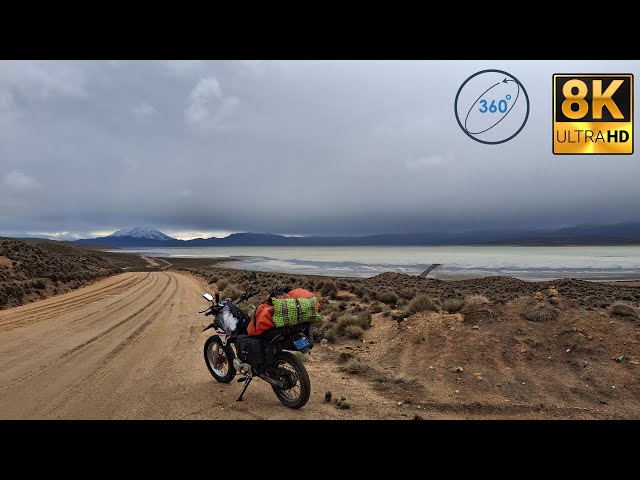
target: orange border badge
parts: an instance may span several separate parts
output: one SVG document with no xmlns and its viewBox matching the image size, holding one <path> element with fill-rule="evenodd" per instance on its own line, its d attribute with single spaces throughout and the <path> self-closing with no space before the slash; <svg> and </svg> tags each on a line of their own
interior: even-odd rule
<svg viewBox="0 0 640 480">
<path fill-rule="evenodd" d="M 634 79 L 633 74 L 554 74 L 552 78 L 553 101 L 552 116 L 552 150 L 554 155 L 629 155 L 634 153 L 633 122 L 634 116 L 633 93 Z M 561 77 L 575 79 L 580 79 L 585 77 L 606 79 L 613 77 L 630 81 L 629 90 L 629 108 L 628 117 L 621 121 L 556 121 L 557 96 L 563 94 L 556 91 L 556 79 Z M 588 105 L 589 110 L 593 105 Z"/>
</svg>

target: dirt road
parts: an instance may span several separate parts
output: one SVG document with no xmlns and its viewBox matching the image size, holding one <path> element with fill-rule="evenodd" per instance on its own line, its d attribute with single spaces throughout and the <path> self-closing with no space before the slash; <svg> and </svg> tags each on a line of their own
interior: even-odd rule
<svg viewBox="0 0 640 480">
<path fill-rule="evenodd" d="M 307 407 L 297 412 L 279 404 L 269 385 L 259 380 L 253 382 L 242 403 L 235 402 L 242 385 L 235 382 L 225 385 L 214 382 L 204 363 L 202 348 L 208 334 L 201 331 L 208 318 L 197 313 L 208 305 L 201 295 L 206 287 L 195 277 L 168 271 L 156 272 L 126 273 L 100 281 L 82 289 L 34 303 L 0 312 L 0 419 L 64 418 L 77 419 L 271 419 L 376 418 L 407 418 L 387 399 L 380 396 L 364 381 L 340 372 L 338 365 L 327 360 L 322 348 L 318 346 L 306 365 L 311 375 L 312 395 Z M 340 410 L 324 402 L 324 393 L 330 389 L 335 397 L 345 396 L 352 406 L 350 410 Z"/>
</svg>

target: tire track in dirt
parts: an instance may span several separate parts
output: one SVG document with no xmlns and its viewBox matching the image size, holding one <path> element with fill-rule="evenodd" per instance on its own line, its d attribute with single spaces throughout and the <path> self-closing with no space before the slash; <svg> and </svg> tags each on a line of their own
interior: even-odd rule
<svg viewBox="0 0 640 480">
<path fill-rule="evenodd" d="M 156 259 L 166 264 L 160 268 L 161 271 L 165 270 L 169 268 L 174 265 L 172 263 L 162 258 L 158 258 Z"/>
<path fill-rule="evenodd" d="M 54 307 L 48 307 L 35 312 L 30 311 L 28 317 L 23 317 L 19 320 L 23 323 L 39 316 L 43 313 L 46 313 L 47 318 L 52 318 L 62 314 L 68 313 L 69 309 L 77 309 L 103 299 L 105 295 L 110 296 L 115 296 L 125 291 L 131 286 L 139 283 L 141 281 L 136 279 L 103 290 L 92 295 L 80 298 L 67 302 L 62 302 Z M 9 322 L 10 323 L 14 323 L 17 321 Z"/>
<path fill-rule="evenodd" d="M 28 316 L 24 316 L 24 313 L 16 316 L 19 320 L 14 320 L 0 324 L 0 328 L 9 325 L 18 323 L 21 324 L 27 323 L 31 320 L 39 316 L 41 313 L 46 312 L 46 316 L 42 320 L 50 319 L 62 314 L 67 313 L 70 308 L 80 308 L 101 299 L 105 294 L 112 295 L 116 295 L 124 291 L 130 286 L 140 282 L 134 278 L 126 283 L 118 282 L 118 283 L 97 291 L 93 294 L 75 298 L 72 300 L 59 302 L 52 306 L 48 306 L 35 310 L 30 310 L 27 312 Z"/>
<path fill-rule="evenodd" d="M 35 385 L 35 392 L 40 393 L 43 398 L 39 401 L 41 414 L 46 413 L 41 409 L 51 403 L 46 397 L 52 394 L 56 397 L 67 389 L 63 385 L 73 385 L 84 373 L 99 372 L 101 368 L 102 357 L 112 348 L 114 343 L 118 343 L 121 337 L 130 333 L 126 323 L 113 316 L 108 321 L 119 320 L 116 322 L 120 328 L 110 328 L 108 334 L 102 333 L 103 339 L 107 336 L 114 339 L 92 343 L 84 354 L 80 351 L 63 359 L 58 355 L 54 359 L 55 349 L 51 348 L 45 352 L 35 350 L 33 357 L 43 357 L 30 365 L 22 365 L 22 374 L 9 380 L 6 376 L 11 374 L 5 369 L 0 370 L 0 385 L 4 386 L 3 390 L 12 390 L 0 395 L 0 412 L 4 411 L 2 405 L 6 397 L 11 398 L 11 393 L 18 396 L 24 396 L 28 399 L 39 396 L 33 394 Z M 133 294 L 137 289 L 130 289 L 129 294 L 124 296 L 131 303 L 146 301 L 146 305 L 152 307 L 151 314 L 155 316 L 161 307 L 153 308 L 153 304 L 160 305 L 168 288 L 178 282 L 174 278 L 166 273 L 153 274 L 152 284 L 150 288 L 154 288 L 153 300 L 149 302 L 147 297 Z M 133 306 L 136 310 L 136 315 L 131 315 L 126 309 L 123 313 L 129 314 L 124 319 L 135 322 L 135 317 L 146 319 L 150 309 Z M 62 335 L 58 342 L 75 342 Z M 49 387 L 48 382 L 57 380 L 58 385 Z M 145 278 L 150 274 L 136 274 L 140 278 Z M 41 330 L 42 326 L 34 325 L 30 328 Z M 158 285 L 157 278 L 167 279 Z M 43 417 L 31 414 L 31 418 L 41 418 Z M 94 329 L 103 324 L 97 324 L 90 327 Z M 4 414 L 4 418 L 12 418 Z M 78 327 L 87 327 L 82 324 Z"/>
<path fill-rule="evenodd" d="M 140 286 L 135 290 L 127 291 L 125 296 L 119 298 L 115 301 L 104 308 L 102 313 L 93 314 L 85 325 L 90 326 L 97 323 L 101 323 L 105 316 L 111 316 L 128 307 L 137 301 L 149 292 L 153 290 L 160 280 L 159 281 L 159 276 L 153 275 L 148 282 L 141 281 L 137 286 Z M 85 318 L 80 318 L 70 323 L 80 323 Z M 117 305 L 117 308 L 111 308 Z"/>
<path fill-rule="evenodd" d="M 95 323 L 102 322 L 104 318 L 114 314 L 124 309 L 139 300 L 138 292 L 147 287 L 146 291 L 153 289 L 157 283 L 157 278 L 155 276 L 140 288 L 135 290 L 131 290 L 126 298 L 120 300 L 128 300 L 125 304 L 116 309 L 107 309 L 97 316 L 100 318 L 92 318 L 96 315 L 91 315 L 91 321 L 82 325 L 79 325 L 77 333 L 81 336 L 80 328 L 85 328 L 89 327 Z M 31 359 L 36 353 L 33 348 L 25 348 L 21 355 L 12 356 L 11 360 L 0 365 L 1 370 L 7 371 L 13 367 L 21 364 L 28 365 Z M 26 373 L 17 378 L 11 379 L 12 384 L 21 383 L 33 377 L 46 368 L 54 364 L 56 360 L 52 359 L 48 363 Z M 44 337 L 47 343 L 46 337 L 52 332 L 47 331 L 40 333 L 39 337 Z M 9 387 L 9 382 L 0 386 L 0 391 L 4 390 Z M 30 338 L 31 342 L 37 342 L 39 338 Z M 78 321 L 72 321 L 67 324 L 71 326 Z M 142 281 L 146 281 L 148 275 L 147 273 Z M 82 316 L 80 320 L 86 319 L 86 316 Z M 64 353 L 60 359 L 66 355 Z"/>
<path fill-rule="evenodd" d="M 7 332 L 34 324 L 44 322 L 48 320 L 54 320 L 60 316 L 65 315 L 63 322 L 69 325 L 75 323 L 81 322 L 89 317 L 93 318 L 97 321 L 109 314 L 109 309 L 127 299 L 118 296 L 126 292 L 127 296 L 131 296 L 130 287 L 139 287 L 139 290 L 156 282 L 156 278 L 152 278 L 147 282 L 147 276 L 142 279 L 129 283 L 126 288 L 122 288 L 115 292 L 111 291 L 105 292 L 106 298 L 96 298 L 88 302 L 72 305 L 68 308 L 73 312 L 66 311 L 65 313 L 66 308 L 60 308 L 55 314 L 51 315 L 47 312 L 43 318 L 38 318 L 38 316 L 30 316 L 23 319 L 19 319 L 4 325 L 0 326 L 0 335 Z M 114 301 L 103 306 L 103 313 L 95 313 L 85 314 L 83 309 L 92 307 L 99 301 L 105 302 L 114 299 L 112 298 L 116 297 Z"/>
<path fill-rule="evenodd" d="M 76 290 L 18 307 L 2 311 L 0 311 L 0 319 L 9 319 L 57 307 L 61 304 L 67 304 L 72 301 L 89 296 L 115 286 L 136 277 L 129 273 L 125 273 L 99 281 L 89 286 Z M 122 278 L 117 278 L 121 276 L 122 274 Z"/>
<path fill-rule="evenodd" d="M 141 307 L 135 312 L 124 319 L 118 322 L 102 332 L 79 345 L 64 353 L 60 358 L 63 359 L 82 349 L 106 335 L 110 333 L 117 328 L 125 324 L 136 317 L 145 310 L 157 301 L 168 288 L 173 279 L 171 276 L 169 278 L 163 289 L 149 302 Z M 175 290 L 173 294 L 175 297 Z"/>
<path fill-rule="evenodd" d="M 104 361 L 107 362 L 112 359 L 122 351 L 126 347 L 137 339 L 151 324 L 157 317 L 157 314 L 162 312 L 174 299 L 177 293 L 177 282 L 174 277 L 170 277 L 170 280 L 161 293 L 156 299 L 160 297 L 167 289 L 172 282 L 173 284 L 173 290 L 167 299 L 141 324 L 128 336 L 113 349 L 108 355 L 104 357 Z"/>
<path fill-rule="evenodd" d="M 126 347 L 132 343 L 158 318 L 158 314 L 162 312 L 174 299 L 178 290 L 178 282 L 174 276 L 165 274 L 168 278 L 168 281 L 159 293 L 155 296 L 153 300 L 140 309 L 134 314 L 119 322 L 112 328 L 100 335 L 96 339 L 100 338 L 140 316 L 143 311 L 149 312 L 149 307 L 153 304 L 158 304 L 164 293 L 172 286 L 172 290 L 165 301 L 154 308 L 137 327 L 97 362 L 97 368 L 90 371 L 69 387 L 60 399 L 50 402 L 47 415 L 55 417 L 58 411 L 68 405 L 71 400 L 78 396 L 89 386 L 94 390 L 99 390 L 101 382 L 100 377 L 105 377 L 104 371 L 109 368 L 110 362 L 123 352 Z"/>
</svg>

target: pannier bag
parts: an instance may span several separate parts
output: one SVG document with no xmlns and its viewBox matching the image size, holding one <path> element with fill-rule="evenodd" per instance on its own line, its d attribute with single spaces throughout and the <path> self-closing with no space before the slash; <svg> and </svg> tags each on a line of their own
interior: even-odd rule
<svg viewBox="0 0 640 480">
<path fill-rule="evenodd" d="M 250 322 L 247 330 L 249 335 L 255 336 L 260 335 L 266 331 L 277 326 L 274 322 L 274 314 L 273 297 L 270 302 L 261 304 L 257 307 L 254 317 Z M 316 319 L 320 319 L 319 311 L 320 309 L 320 304 L 317 300 L 316 296 L 311 292 L 302 288 L 298 288 L 290 291 L 286 294 L 276 297 L 276 299 L 285 298 L 314 299 L 316 307 Z M 285 325 L 283 319 L 281 327 Z"/>
<path fill-rule="evenodd" d="M 238 357 L 241 361 L 249 364 L 259 373 L 265 360 L 265 350 L 264 341 L 260 338 L 253 337 L 243 334 L 239 334 L 236 339 L 236 348 Z"/>
<path fill-rule="evenodd" d="M 320 321 L 320 316 L 317 310 L 317 299 L 314 297 L 309 299 L 305 298 L 286 298 L 280 299 L 276 298 L 272 298 L 272 302 L 274 310 L 273 321 L 276 327 L 280 327 L 296 325 L 302 323 L 307 323 Z"/>
</svg>

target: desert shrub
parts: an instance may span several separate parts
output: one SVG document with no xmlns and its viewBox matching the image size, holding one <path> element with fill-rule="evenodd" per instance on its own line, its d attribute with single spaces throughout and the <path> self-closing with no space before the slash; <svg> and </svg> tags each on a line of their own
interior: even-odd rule
<svg viewBox="0 0 640 480">
<path fill-rule="evenodd" d="M 338 361 L 340 363 L 345 363 L 350 360 L 355 358 L 355 356 L 353 353 L 349 352 L 342 352 L 339 354 Z"/>
<path fill-rule="evenodd" d="M 437 307 L 430 297 L 424 294 L 421 294 L 412 299 L 408 306 L 407 310 L 409 314 L 413 314 L 424 311 L 437 311 Z"/>
<path fill-rule="evenodd" d="M 342 399 L 334 399 L 333 402 L 336 407 L 336 408 L 344 410 L 344 409 L 348 409 L 350 408 L 350 404 L 346 401 L 346 399 L 344 396 L 340 398 Z"/>
<path fill-rule="evenodd" d="M 362 360 L 358 356 L 347 361 L 342 368 L 342 370 L 348 373 L 355 374 L 365 374 L 373 368 L 369 364 Z"/>
<path fill-rule="evenodd" d="M 336 286 L 334 282 L 329 280 L 329 281 L 324 282 L 324 283 L 320 290 L 321 295 L 326 296 L 336 295 L 337 291 L 337 290 Z"/>
<path fill-rule="evenodd" d="M 547 303 L 539 302 L 531 302 L 527 307 L 521 316 L 527 320 L 535 322 L 543 322 L 552 321 L 556 319 L 558 314 L 557 310 L 551 305 Z"/>
<path fill-rule="evenodd" d="M 376 384 L 380 384 L 376 386 L 384 386 L 384 390 L 389 388 L 389 384 L 391 381 L 391 377 L 388 375 L 376 375 L 373 379 Z"/>
<path fill-rule="evenodd" d="M 369 310 L 372 314 L 379 313 L 383 310 L 383 308 L 382 304 L 378 303 L 375 303 L 370 306 Z"/>
<path fill-rule="evenodd" d="M 449 313 L 455 313 L 461 311 L 465 304 L 464 298 L 448 298 L 443 303 L 443 308 Z"/>
<path fill-rule="evenodd" d="M 367 311 L 363 311 L 358 314 L 359 323 L 360 321 L 359 325 L 366 329 L 370 327 L 371 326 L 372 318 L 372 314 Z"/>
<path fill-rule="evenodd" d="M 364 329 L 361 327 L 357 325 L 348 325 L 345 329 L 345 334 L 348 338 L 353 339 L 361 339 L 364 333 Z"/>
<path fill-rule="evenodd" d="M 352 302 L 351 304 L 350 302 L 351 311 L 353 314 L 365 311 L 365 309 L 362 305 L 358 305 L 358 304 Z"/>
<path fill-rule="evenodd" d="M 465 307 L 472 307 L 478 305 L 489 304 L 490 302 L 486 296 L 477 294 L 470 294 L 472 295 L 467 295 L 464 299 Z"/>
<path fill-rule="evenodd" d="M 364 288 L 360 286 L 361 287 L 356 287 L 353 291 L 353 293 L 359 297 L 361 297 L 364 295 L 365 291 L 365 289 Z"/>
<path fill-rule="evenodd" d="M 400 322 L 411 315 L 407 312 L 403 310 L 395 313 L 392 313 L 388 312 L 390 317 L 398 322 Z"/>
<path fill-rule="evenodd" d="M 211 284 L 218 282 L 219 278 L 217 275 L 210 275 L 209 278 L 208 283 Z"/>
<path fill-rule="evenodd" d="M 337 324 L 337 328 L 339 333 L 345 333 L 348 326 L 357 326 L 363 329 L 363 330 L 369 328 L 371 324 L 371 316 L 366 312 L 364 312 L 359 315 L 351 315 L 347 314 L 339 317 Z"/>
<path fill-rule="evenodd" d="M 400 384 L 407 387 L 417 387 L 421 386 L 420 381 L 416 378 L 408 378 L 401 374 L 395 374 L 390 377 L 390 381 L 397 384 Z"/>
<path fill-rule="evenodd" d="M 416 293 L 413 289 L 400 289 L 395 291 L 400 298 L 406 299 L 404 300 L 409 300 L 413 299 Z"/>
<path fill-rule="evenodd" d="M 632 320 L 636 320 L 640 319 L 640 313 L 638 309 L 632 305 L 621 301 L 617 301 L 611 305 L 610 310 L 612 315 L 619 316 L 628 319 Z"/>
<path fill-rule="evenodd" d="M 46 284 L 44 280 L 42 279 L 36 279 L 33 283 L 33 287 L 36 289 L 42 290 L 46 288 Z"/>
<path fill-rule="evenodd" d="M 395 304 L 398 300 L 398 298 L 396 294 L 392 292 L 388 291 L 381 291 L 383 292 L 378 292 L 376 295 L 377 300 L 378 300 L 386 304 Z"/>
<path fill-rule="evenodd" d="M 224 290 L 223 294 L 223 298 L 230 298 L 233 300 L 235 300 L 242 295 L 243 291 L 236 285 L 232 284 L 227 286 Z"/>
<path fill-rule="evenodd" d="M 347 326 L 354 325 L 358 325 L 357 317 L 356 317 L 352 315 L 343 315 L 339 317 L 336 328 L 337 328 L 339 332 L 344 333 L 344 330 L 345 332 Z"/>
<path fill-rule="evenodd" d="M 490 320 L 494 316 L 494 312 L 487 297 L 477 294 L 473 294 L 464 297 L 464 304 L 460 311 L 464 314 L 464 319 L 465 323 L 473 323 L 475 324 Z"/>
<path fill-rule="evenodd" d="M 224 291 L 226 288 L 229 282 L 223 279 L 221 280 L 220 280 L 216 283 L 217 285 L 218 291 Z"/>
<path fill-rule="evenodd" d="M 482 298 L 486 299 L 486 297 L 480 296 L 480 299 L 473 300 L 469 303 L 465 299 L 465 303 L 463 307 L 460 311 L 464 316 L 463 322 L 468 323 L 477 324 L 491 321 L 499 316 L 503 313 L 499 307 L 501 306 L 483 302 Z"/>
<path fill-rule="evenodd" d="M 324 313 L 327 314 L 331 312 L 334 312 L 339 310 L 339 306 L 337 302 L 327 301 L 326 301 L 322 303 L 321 308 Z"/>
<path fill-rule="evenodd" d="M 324 338 L 330 343 L 335 343 L 337 339 L 338 335 L 337 334 L 337 329 L 334 327 L 324 330 Z"/>
</svg>

